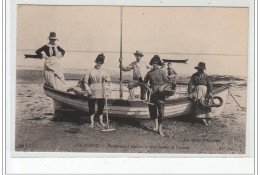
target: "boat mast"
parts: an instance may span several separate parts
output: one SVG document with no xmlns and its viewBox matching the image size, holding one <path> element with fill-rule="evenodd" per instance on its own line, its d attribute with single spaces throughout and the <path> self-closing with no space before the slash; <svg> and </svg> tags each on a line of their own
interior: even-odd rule
<svg viewBox="0 0 260 175">
<path fill-rule="evenodd" d="M 122 81 L 122 58 L 123 60 L 122 55 L 122 15 L 123 17 L 122 5 L 120 8 L 120 18 L 121 26 L 120 26 L 121 28 L 120 33 L 121 31 L 120 36 L 120 99 L 124 98 L 123 97 Z"/>
</svg>

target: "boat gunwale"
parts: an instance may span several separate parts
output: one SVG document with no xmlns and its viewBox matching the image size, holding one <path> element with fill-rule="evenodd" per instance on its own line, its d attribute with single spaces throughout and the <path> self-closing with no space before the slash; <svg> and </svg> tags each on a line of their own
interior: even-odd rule
<svg viewBox="0 0 260 175">
<path fill-rule="evenodd" d="M 69 97 L 70 99 L 77 100 L 84 102 L 87 102 L 89 98 L 83 96 L 81 97 L 75 94 L 73 94 L 66 92 L 54 89 L 45 85 L 43 85 L 44 90 L 47 90 L 60 95 Z M 212 93 L 213 95 L 216 94 L 217 94 L 225 90 L 230 88 L 230 86 L 228 85 L 224 85 L 224 86 L 214 89 Z M 114 99 L 110 98 L 110 99 L 107 100 L 110 101 L 114 101 L 118 100 L 126 102 L 135 103 L 143 103 L 144 101 L 139 100 L 135 100 L 119 99 Z M 178 100 L 176 99 L 166 99 L 167 105 L 172 105 L 168 103 L 170 103 L 170 102 Z M 187 101 L 181 102 L 184 104 L 189 102 L 187 98 Z M 179 99 L 184 99 L 187 97 L 182 97 Z"/>
</svg>

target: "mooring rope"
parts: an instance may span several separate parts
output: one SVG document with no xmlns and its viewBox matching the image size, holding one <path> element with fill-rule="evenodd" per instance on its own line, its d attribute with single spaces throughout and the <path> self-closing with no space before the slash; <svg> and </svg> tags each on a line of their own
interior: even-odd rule
<svg viewBox="0 0 260 175">
<path fill-rule="evenodd" d="M 231 96 L 239 107 L 240 107 L 241 110 L 246 111 L 246 108 L 241 106 L 237 101 L 233 95 L 232 94 L 230 90 L 229 91 L 229 92 Z"/>
</svg>

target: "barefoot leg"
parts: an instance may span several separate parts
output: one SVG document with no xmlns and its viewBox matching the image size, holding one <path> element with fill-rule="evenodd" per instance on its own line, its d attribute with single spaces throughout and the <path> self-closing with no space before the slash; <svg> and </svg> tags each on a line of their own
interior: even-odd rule
<svg viewBox="0 0 260 175">
<path fill-rule="evenodd" d="M 94 118 L 95 114 L 94 114 L 90 116 L 90 127 L 93 128 L 94 126 Z"/>
<path fill-rule="evenodd" d="M 99 117 L 100 123 L 102 126 L 103 127 L 107 126 L 103 123 L 103 115 L 100 115 Z"/>
<path fill-rule="evenodd" d="M 153 131 L 158 132 L 158 119 L 156 119 L 154 120 L 155 126 L 153 129 Z"/>
</svg>

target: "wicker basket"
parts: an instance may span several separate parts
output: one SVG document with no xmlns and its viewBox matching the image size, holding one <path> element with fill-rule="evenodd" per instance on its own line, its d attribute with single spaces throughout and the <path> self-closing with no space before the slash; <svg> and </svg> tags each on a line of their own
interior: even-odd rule
<svg viewBox="0 0 260 175">
<path fill-rule="evenodd" d="M 212 98 L 211 98 L 208 100 L 202 100 L 201 98 L 200 103 L 200 105 L 205 109 L 210 109 L 212 107 L 219 107 L 223 105 L 223 99 L 221 97 L 217 96 L 216 96 Z M 220 103 L 215 103 L 215 100 L 218 100 L 219 102 Z"/>
</svg>

